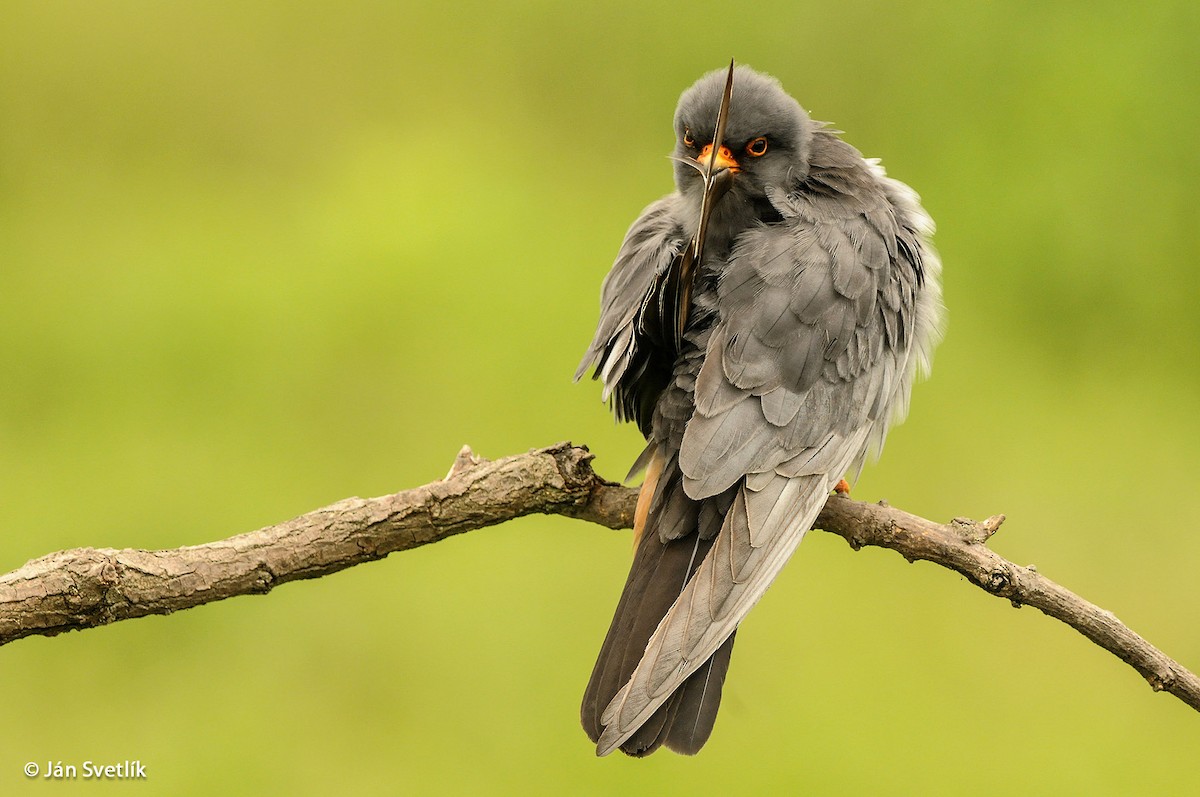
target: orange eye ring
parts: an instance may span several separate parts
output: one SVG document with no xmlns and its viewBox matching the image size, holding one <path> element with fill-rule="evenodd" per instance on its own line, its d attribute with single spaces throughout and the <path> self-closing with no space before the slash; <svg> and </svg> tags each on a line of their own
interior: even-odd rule
<svg viewBox="0 0 1200 797">
<path fill-rule="evenodd" d="M 683 141 L 684 145 L 690 148 L 695 148 L 695 141 L 691 132 L 690 129 L 685 128 L 682 141 Z"/>
<path fill-rule="evenodd" d="M 754 157 L 760 157 L 766 153 L 768 148 L 768 140 L 764 137 L 760 136 L 750 141 L 745 148 L 747 153 Z"/>
</svg>

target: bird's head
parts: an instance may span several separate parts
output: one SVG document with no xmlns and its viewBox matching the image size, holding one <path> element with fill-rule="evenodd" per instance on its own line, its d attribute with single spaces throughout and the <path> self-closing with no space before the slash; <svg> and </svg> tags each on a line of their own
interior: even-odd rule
<svg viewBox="0 0 1200 797">
<path fill-rule="evenodd" d="M 718 151 L 715 169 L 728 168 L 734 172 L 731 192 L 753 202 L 766 197 L 768 188 L 786 192 L 807 177 L 813 123 L 801 106 L 785 92 L 777 80 L 740 64 L 734 69 L 733 88 L 723 141 Z M 676 145 L 674 152 L 676 186 L 684 195 L 702 191 L 703 171 L 695 165 L 707 169 L 712 150 L 716 124 L 728 70 L 721 69 L 704 75 L 681 95 L 674 118 Z"/>
</svg>

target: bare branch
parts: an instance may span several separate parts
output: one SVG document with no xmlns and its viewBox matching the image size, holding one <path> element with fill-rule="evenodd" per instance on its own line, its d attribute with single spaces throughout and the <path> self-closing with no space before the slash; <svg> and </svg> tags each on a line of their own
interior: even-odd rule
<svg viewBox="0 0 1200 797">
<path fill-rule="evenodd" d="M 564 443 L 491 462 L 463 447 L 444 481 L 373 499 L 350 498 L 280 524 L 211 543 L 162 551 L 81 548 L 50 554 L 0 577 L 0 645 L 30 635 L 50 635 L 153 614 L 165 614 L 238 595 L 262 594 L 287 581 L 317 577 L 401 551 L 533 513 L 562 514 L 617 529 L 631 528 L 637 492 L 596 476 L 587 449 Z M 985 546 L 988 539 L 999 529 L 1003 515 L 979 522 L 958 518 L 944 525 L 890 507 L 834 496 L 826 503 L 816 527 L 842 536 L 852 547 L 875 546 L 893 549 L 910 561 L 926 560 L 956 571 L 986 591 L 1020 606 L 1026 604 L 1066 623 L 1137 670 L 1155 690 L 1167 691 L 1200 712 L 1200 679 L 1121 623 L 1116 617 L 1028 568 L 1012 564 Z"/>
<path fill-rule="evenodd" d="M 50 635 L 153 614 L 164 614 L 239 595 L 266 593 L 279 584 L 297 579 L 314 578 L 466 531 L 485 527 L 535 512 L 567 514 L 614 527 L 630 525 L 610 498 L 625 489 L 598 478 L 590 467 L 591 453 L 566 443 L 489 463 L 464 449 L 445 480 L 380 498 L 349 498 L 274 526 L 206 544 L 159 551 L 82 548 L 50 554 L 0 577 L 0 645 L 33 634 Z"/>
<path fill-rule="evenodd" d="M 1200 712 L 1200 678 L 1169 657 L 1119 621 L 1115 615 L 1082 598 L 1038 573 L 1033 567 L 1020 567 L 986 547 L 986 541 L 997 531 L 1005 516 L 997 515 L 980 522 L 958 517 L 948 524 L 940 524 L 892 507 L 849 500 L 835 496 L 826 502 L 816 526 L 843 537 L 856 550 L 866 545 L 893 549 L 910 561 L 926 560 L 958 572 L 989 593 L 1010 601 L 1015 607 L 1030 606 L 1070 626 L 1138 671 L 1156 691 L 1167 691 Z"/>
</svg>

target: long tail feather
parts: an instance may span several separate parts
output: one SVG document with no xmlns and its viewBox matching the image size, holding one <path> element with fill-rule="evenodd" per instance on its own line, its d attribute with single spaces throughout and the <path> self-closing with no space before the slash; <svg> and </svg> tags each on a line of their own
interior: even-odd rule
<svg viewBox="0 0 1200 797">
<path fill-rule="evenodd" d="M 640 498 L 637 548 L 627 581 L 583 698 L 581 713 L 582 725 L 594 743 L 604 734 L 603 714 L 642 660 L 648 641 L 711 549 L 715 535 L 700 535 L 697 528 L 699 514 L 696 507 L 680 507 L 677 502 L 652 501 L 655 492 L 671 490 L 672 485 L 659 483 L 659 472 L 663 479 L 680 480 L 678 468 L 664 468 L 660 459 L 653 458 L 646 469 L 656 478 L 648 478 Z M 731 635 L 722 646 L 629 734 L 620 745 L 623 752 L 633 756 L 646 756 L 664 744 L 679 753 L 694 754 L 707 740 L 713 728 L 734 641 Z M 691 522 L 690 532 L 664 543 L 658 530 L 663 523 L 678 531 L 679 522 Z M 716 503 L 724 501 L 724 497 L 709 499 Z"/>
<path fill-rule="evenodd" d="M 757 494 L 747 493 L 742 487 L 713 546 L 647 642 L 641 659 L 599 717 L 604 728 L 596 747 L 601 756 L 621 747 L 687 683 L 716 655 L 792 553 L 824 503 L 828 488 L 826 476 L 791 478 L 777 477 L 772 487 Z M 759 528 L 750 528 L 750 517 L 761 518 Z"/>
</svg>

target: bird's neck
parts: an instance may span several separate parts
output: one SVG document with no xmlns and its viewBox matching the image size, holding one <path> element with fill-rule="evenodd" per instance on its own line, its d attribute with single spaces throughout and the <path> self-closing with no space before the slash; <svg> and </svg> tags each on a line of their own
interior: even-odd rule
<svg viewBox="0 0 1200 797">
<path fill-rule="evenodd" d="M 780 220 L 780 215 L 765 197 L 754 198 L 736 186 L 718 202 L 710 217 L 704 247 L 704 267 L 719 270 L 726 261 L 738 237 L 746 231 L 762 224 L 769 224 Z M 694 234 L 699 222 L 702 190 L 691 190 L 683 191 L 680 223 L 684 230 Z"/>
</svg>

